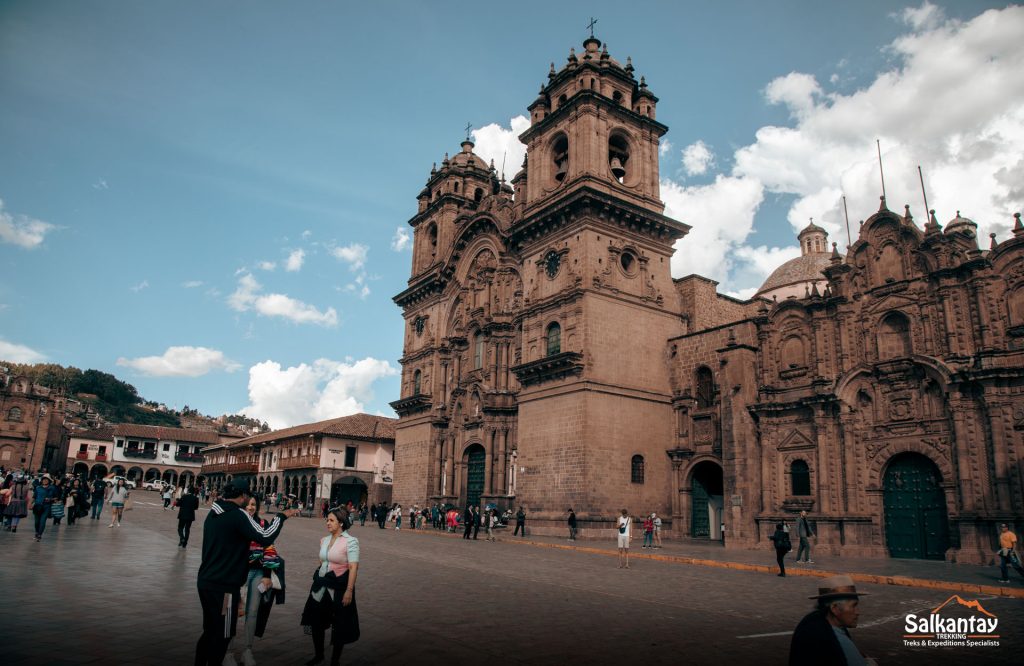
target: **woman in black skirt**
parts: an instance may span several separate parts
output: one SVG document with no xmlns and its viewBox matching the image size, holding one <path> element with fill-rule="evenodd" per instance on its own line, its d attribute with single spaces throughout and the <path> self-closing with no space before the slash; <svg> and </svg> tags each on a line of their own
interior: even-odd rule
<svg viewBox="0 0 1024 666">
<path fill-rule="evenodd" d="M 309 666 L 321 663 L 324 659 L 324 641 L 327 627 L 332 627 L 332 666 L 339 664 L 343 646 L 358 640 L 360 635 L 355 595 L 355 589 L 359 559 L 359 544 L 357 539 L 346 532 L 351 525 L 350 515 L 346 509 L 338 507 L 329 510 L 326 520 L 328 535 L 321 540 L 319 554 L 320 566 L 314 573 L 312 586 L 303 611 L 301 623 L 312 636 L 315 650 L 314 658 L 305 663 Z"/>
</svg>

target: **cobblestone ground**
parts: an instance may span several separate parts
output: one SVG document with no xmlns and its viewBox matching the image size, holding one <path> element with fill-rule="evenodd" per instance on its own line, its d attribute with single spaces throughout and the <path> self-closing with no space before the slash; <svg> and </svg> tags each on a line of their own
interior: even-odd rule
<svg viewBox="0 0 1024 666">
<path fill-rule="evenodd" d="M 344 664 L 630 664 L 634 663 L 785 664 L 792 627 L 810 607 L 816 579 L 634 559 L 630 570 L 618 570 L 613 556 L 507 543 L 469 542 L 431 531 L 380 530 L 369 525 L 352 529 L 361 541 L 362 555 L 357 596 L 363 638 L 343 651 Z M 49 527 L 42 543 L 34 543 L 30 524 L 16 534 L 0 533 L 3 564 L 0 580 L 6 597 L 0 613 L 0 653 L 5 664 L 190 664 L 202 621 L 195 584 L 200 557 L 202 511 L 187 551 L 176 548 L 176 513 L 161 510 L 154 493 L 138 492 L 122 528 L 108 529 L 108 512 L 101 521 L 82 520 L 77 526 Z M 871 595 L 862 599 L 861 626 L 852 633 L 859 647 L 882 664 L 961 664 L 1018 663 L 1024 641 L 1024 600 L 981 596 L 983 607 L 1000 618 L 1000 647 L 918 649 L 903 647 L 904 614 L 936 608 L 951 595 L 948 591 L 858 584 Z M 301 664 L 312 655 L 311 643 L 297 624 L 323 527 L 320 519 L 290 519 L 278 544 L 289 565 L 288 603 L 273 610 L 267 637 L 257 642 L 255 654 L 259 664 Z"/>
</svg>

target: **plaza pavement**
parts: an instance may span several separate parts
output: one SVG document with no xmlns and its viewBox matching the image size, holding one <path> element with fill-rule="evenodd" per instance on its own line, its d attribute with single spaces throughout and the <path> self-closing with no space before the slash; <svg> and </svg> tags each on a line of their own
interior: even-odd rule
<svg viewBox="0 0 1024 666">
<path fill-rule="evenodd" d="M 467 541 L 434 531 L 381 530 L 369 525 L 352 531 L 361 541 L 362 559 L 357 590 L 362 639 L 344 650 L 343 664 L 590 664 L 677 663 L 698 664 L 785 664 L 792 629 L 811 605 L 818 579 L 801 576 L 781 578 L 765 572 L 633 557 L 630 570 L 618 570 L 604 543 L 579 542 L 580 549 L 554 548 L 567 542 L 529 537 L 526 543 Z M 176 513 L 161 510 L 156 493 L 138 492 L 122 528 L 107 529 L 108 518 L 48 529 L 42 543 L 34 543 L 28 524 L 18 534 L 0 533 L 4 603 L 0 608 L 0 658 L 4 664 L 190 664 L 201 623 L 195 580 L 200 557 L 202 510 L 188 550 L 176 548 Z M 1024 600 L 985 594 L 973 596 L 1001 620 L 999 648 L 918 649 L 903 647 L 904 614 L 934 609 L 951 595 L 947 590 L 857 583 L 870 595 L 861 600 L 861 626 L 852 633 L 859 647 L 882 664 L 961 664 L 1018 663 L 1024 642 Z M 289 567 L 288 603 L 273 610 L 267 637 L 257 641 L 255 653 L 258 664 L 301 664 L 312 655 L 311 642 L 297 625 L 323 526 L 318 519 L 294 518 L 287 522 L 278 546 Z M 680 545 L 671 547 L 682 557 L 696 546 Z M 646 554 L 635 539 L 633 553 Z"/>
</svg>

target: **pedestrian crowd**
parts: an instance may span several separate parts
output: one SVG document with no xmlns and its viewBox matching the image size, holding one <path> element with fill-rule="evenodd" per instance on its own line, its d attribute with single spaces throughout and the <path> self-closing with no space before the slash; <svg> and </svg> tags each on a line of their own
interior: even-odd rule
<svg viewBox="0 0 1024 666">
<path fill-rule="evenodd" d="M 199 506 L 212 501 L 203 526 L 202 561 L 196 581 L 203 619 L 203 632 L 196 645 L 195 663 L 210 666 L 255 666 L 254 639 L 265 636 L 272 608 L 285 602 L 285 561 L 274 545 L 287 519 L 300 514 L 304 504 L 289 497 L 252 495 L 246 482 L 237 479 L 218 491 L 205 488 L 162 488 L 163 510 L 177 511 L 179 547 L 186 549 Z M 314 552 L 318 562 L 298 620 L 312 640 L 314 656 L 306 663 L 312 666 L 327 659 L 327 629 L 331 630 L 330 664 L 338 664 L 345 645 L 358 641 L 360 634 L 355 592 L 360 560 L 360 541 L 349 533 L 356 520 L 363 526 L 368 519 L 384 527 L 423 529 L 460 533 L 464 540 L 477 540 L 482 527 L 487 541 L 495 541 L 495 530 L 515 523 L 512 536 L 525 537 L 527 512 L 523 507 L 502 512 L 494 505 L 458 507 L 450 504 L 415 505 L 405 511 L 399 503 L 366 503 L 332 506 L 324 500 L 319 507 L 327 531 Z M 20 521 L 32 514 L 35 540 L 41 541 L 48 524 L 73 526 L 81 519 L 101 520 L 103 508 L 110 506 L 110 528 L 120 527 L 125 510 L 130 509 L 131 492 L 122 476 L 109 483 L 104 479 L 55 478 L 46 473 L 33 477 L 0 469 L 0 512 L 5 530 L 16 534 Z M 789 659 L 790 666 L 824 663 L 857 666 L 876 663 L 859 651 L 849 630 L 857 627 L 862 592 L 858 592 L 851 577 L 840 575 L 820 580 L 813 609 L 797 625 L 791 640 Z M 630 569 L 629 554 L 634 528 L 641 530 L 644 548 L 662 548 L 662 520 L 654 511 L 636 519 L 623 507 L 614 523 L 619 569 Z M 998 559 L 1002 583 L 1009 583 L 1008 568 L 1012 568 L 1024 579 L 1024 570 L 1017 552 L 1017 536 L 1006 523 L 1000 524 Z M 796 563 L 811 564 L 811 543 L 817 534 L 805 510 L 795 520 Z M 793 549 L 790 526 L 779 520 L 770 538 L 781 578 L 786 576 L 785 559 Z M 578 540 L 580 519 L 570 506 L 566 520 L 569 541 Z M 279 510 L 271 518 L 271 507 Z"/>
</svg>

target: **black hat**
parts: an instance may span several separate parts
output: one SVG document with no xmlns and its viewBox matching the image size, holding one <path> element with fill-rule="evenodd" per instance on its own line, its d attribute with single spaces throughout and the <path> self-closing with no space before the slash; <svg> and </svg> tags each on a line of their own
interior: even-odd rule
<svg viewBox="0 0 1024 666">
<path fill-rule="evenodd" d="M 225 499 L 234 499 L 244 495 L 250 495 L 248 483 L 239 479 L 234 479 L 223 488 L 222 495 Z"/>
</svg>

